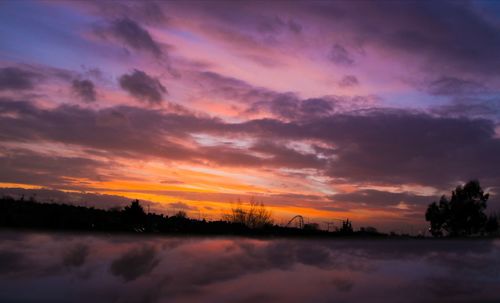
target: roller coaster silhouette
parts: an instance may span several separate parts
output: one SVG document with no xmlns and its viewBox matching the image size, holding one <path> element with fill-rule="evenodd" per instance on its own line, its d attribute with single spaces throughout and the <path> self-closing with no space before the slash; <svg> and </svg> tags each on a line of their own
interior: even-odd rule
<svg viewBox="0 0 500 303">
<path fill-rule="evenodd" d="M 293 227 L 301 229 L 305 229 L 304 228 L 305 225 L 303 216 L 299 215 L 297 215 L 290 219 L 286 225 L 286 227 Z M 330 231 L 330 226 L 334 227 L 334 223 L 332 222 L 323 222 L 327 224 L 327 230 Z M 345 222 L 345 220 L 337 218 L 332 218 L 329 220 L 334 221 Z"/>
<path fill-rule="evenodd" d="M 301 229 L 305 228 L 304 227 L 304 218 L 300 215 L 295 215 L 286 225 L 286 227 L 295 227 Z M 292 226 L 292 223 L 295 222 L 295 226 Z"/>
</svg>

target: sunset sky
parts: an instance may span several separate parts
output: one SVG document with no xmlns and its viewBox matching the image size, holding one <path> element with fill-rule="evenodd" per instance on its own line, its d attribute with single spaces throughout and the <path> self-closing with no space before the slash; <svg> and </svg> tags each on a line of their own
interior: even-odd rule
<svg viewBox="0 0 500 303">
<path fill-rule="evenodd" d="M 424 1 L 351 2 L 331 1 L 94 1 L 0 1 L 0 187 L 95 193 L 152 201 L 155 211 L 185 210 L 193 217 L 217 218 L 239 200 L 262 202 L 269 206 L 278 224 L 298 214 L 315 223 L 350 217 L 356 227 L 371 225 L 385 231 L 423 229 L 426 205 L 461 183 L 476 178 L 491 194 L 488 210 L 500 210 L 500 121 L 500 2 Z"/>
</svg>

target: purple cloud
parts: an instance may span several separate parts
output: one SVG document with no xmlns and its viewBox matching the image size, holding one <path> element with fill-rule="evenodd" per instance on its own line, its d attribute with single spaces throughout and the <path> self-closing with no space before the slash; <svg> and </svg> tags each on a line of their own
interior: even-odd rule
<svg viewBox="0 0 500 303">
<path fill-rule="evenodd" d="M 144 50 L 149 52 L 156 56 L 160 56 L 163 52 L 161 46 L 155 41 L 153 39 L 147 30 L 143 28 L 136 22 L 128 18 L 121 18 L 113 22 L 111 26 L 111 33 L 120 40 L 127 45 L 137 50 Z"/>
<path fill-rule="evenodd" d="M 346 49 L 345 47 L 337 43 L 335 43 L 331 48 L 328 57 L 330 60 L 336 64 L 348 66 L 352 65 L 355 62 L 351 55 Z"/>
<path fill-rule="evenodd" d="M 163 96 L 167 91 L 165 87 L 161 83 L 159 80 L 149 75 L 142 71 L 136 69 L 130 74 L 122 75 L 119 79 L 120 86 L 127 91 L 133 96 L 139 100 L 145 101 L 151 104 L 157 104 L 162 102 Z"/>
<path fill-rule="evenodd" d="M 31 71 L 15 67 L 4 67 L 0 69 L 0 91 L 5 90 L 25 90 L 34 88 L 36 83 L 42 76 Z"/>
<path fill-rule="evenodd" d="M 92 81 L 88 80 L 80 80 L 76 79 L 72 81 L 72 88 L 76 95 L 80 98 L 85 102 L 94 102 L 96 99 L 96 94 L 95 87 Z"/>
</svg>

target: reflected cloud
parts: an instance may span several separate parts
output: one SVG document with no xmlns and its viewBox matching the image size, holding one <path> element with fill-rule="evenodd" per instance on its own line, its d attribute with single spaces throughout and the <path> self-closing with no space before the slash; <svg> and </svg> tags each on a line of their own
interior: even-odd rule
<svg viewBox="0 0 500 303">
<path fill-rule="evenodd" d="M 15 251 L 5 250 L 0 250 L 0 275 L 6 275 L 10 273 L 16 273 L 21 271 L 27 269 L 29 265 L 25 256 L 21 253 Z"/>
<path fill-rule="evenodd" d="M 78 267 L 82 266 L 85 262 L 90 252 L 90 250 L 88 246 L 84 244 L 78 244 L 72 247 L 71 247 L 64 253 L 63 258 L 63 264 L 68 267 Z"/>
<path fill-rule="evenodd" d="M 61 301 L 60 293 L 53 287 L 68 289 L 65 294 L 75 296 L 77 302 L 100 301 L 141 302 L 252 302 L 256 300 L 260 302 L 359 302 L 372 297 L 374 302 L 438 302 L 450 298 L 457 302 L 468 302 L 472 301 L 491 302 L 498 298 L 494 285 L 500 284 L 500 262 L 496 261 L 500 247 L 496 241 L 440 241 L 426 240 L 400 241 L 271 239 L 174 237 L 129 236 L 121 235 L 43 234 L 0 232 L 0 290 L 9 289 L 0 293 L 0 301 Z M 74 281 L 78 281 L 78 288 L 72 287 Z M 30 292 L 20 291 L 29 287 Z"/>
<path fill-rule="evenodd" d="M 112 262 L 110 268 L 111 273 L 116 276 L 120 276 L 126 281 L 131 281 L 149 273 L 158 265 L 159 261 L 156 257 L 156 249 L 152 246 L 144 246 L 139 248 L 135 248 L 125 253 L 117 259 Z"/>
</svg>

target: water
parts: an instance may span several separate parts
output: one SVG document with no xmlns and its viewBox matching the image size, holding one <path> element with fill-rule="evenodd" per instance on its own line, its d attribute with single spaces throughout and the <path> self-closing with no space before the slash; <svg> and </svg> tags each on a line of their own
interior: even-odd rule
<svg viewBox="0 0 500 303">
<path fill-rule="evenodd" d="M 219 238 L 156 237 L 51 233 L 30 233 L 6 231 L 0 233 L 0 302 L 500 302 L 500 241 L 470 241 L 368 240 L 319 240 Z"/>
</svg>

